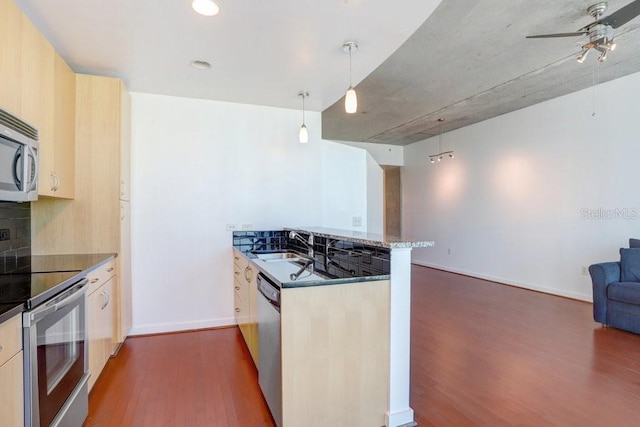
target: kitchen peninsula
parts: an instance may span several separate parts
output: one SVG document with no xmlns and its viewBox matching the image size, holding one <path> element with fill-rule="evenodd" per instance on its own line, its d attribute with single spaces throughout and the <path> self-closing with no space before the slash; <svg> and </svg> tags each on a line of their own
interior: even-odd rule
<svg viewBox="0 0 640 427">
<path fill-rule="evenodd" d="M 281 312 L 281 400 L 275 412 L 282 410 L 281 418 L 272 411 L 277 423 L 282 426 L 296 425 L 303 421 L 308 425 L 383 425 L 396 427 L 414 425 L 413 411 L 409 404 L 410 320 L 411 248 L 435 246 L 432 241 L 416 241 L 362 232 L 311 227 L 270 231 L 234 232 L 235 294 L 237 320 L 259 369 L 259 377 L 266 375 L 258 361 L 266 350 L 257 345 L 260 323 L 256 314 L 256 300 L 264 297 L 257 292 L 256 274 L 279 288 Z"/>
</svg>

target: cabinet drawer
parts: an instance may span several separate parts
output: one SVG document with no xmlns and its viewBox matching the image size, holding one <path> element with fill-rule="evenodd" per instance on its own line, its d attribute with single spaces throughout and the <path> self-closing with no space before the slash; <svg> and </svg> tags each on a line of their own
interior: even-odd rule
<svg viewBox="0 0 640 427">
<path fill-rule="evenodd" d="M 116 265 L 115 260 L 111 260 L 103 265 L 88 273 L 87 277 L 89 284 L 88 295 L 90 295 L 111 278 L 116 275 Z"/>
<path fill-rule="evenodd" d="M 19 352 L 22 348 L 22 317 L 21 314 L 15 316 L 4 323 L 0 324 L 0 367 Z"/>
</svg>

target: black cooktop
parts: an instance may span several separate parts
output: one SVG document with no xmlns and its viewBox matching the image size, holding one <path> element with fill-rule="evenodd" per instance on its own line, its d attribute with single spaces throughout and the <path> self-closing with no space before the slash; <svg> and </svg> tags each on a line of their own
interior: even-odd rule
<svg viewBox="0 0 640 427">
<path fill-rule="evenodd" d="M 0 275 L 0 304 L 6 304 L 19 303 L 24 304 L 25 308 L 29 309 L 38 305 L 66 289 L 81 279 L 80 271 L 73 272 L 62 272 L 28 273 L 8 274 Z"/>
</svg>

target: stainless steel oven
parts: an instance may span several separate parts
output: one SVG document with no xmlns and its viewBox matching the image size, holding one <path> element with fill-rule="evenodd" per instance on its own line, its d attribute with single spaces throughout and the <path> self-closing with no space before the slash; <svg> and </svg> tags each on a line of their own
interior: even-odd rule
<svg viewBox="0 0 640 427">
<path fill-rule="evenodd" d="M 83 278 L 66 290 L 44 303 L 23 314 L 25 373 L 25 427 L 63 426 L 81 426 L 88 415 L 88 394 L 87 390 L 88 370 L 88 347 L 86 313 L 86 302 L 87 280 Z"/>
</svg>

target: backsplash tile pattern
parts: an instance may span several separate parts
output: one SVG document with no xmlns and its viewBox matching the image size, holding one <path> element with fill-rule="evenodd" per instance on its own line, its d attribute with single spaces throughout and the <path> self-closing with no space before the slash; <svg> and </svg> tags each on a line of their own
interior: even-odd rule
<svg viewBox="0 0 640 427">
<path fill-rule="evenodd" d="M 17 273 L 28 271 L 30 267 L 31 251 L 31 220 L 30 203 L 0 202 L 0 240 L 0 270 L 0 274 Z M 4 240 L 7 236 L 9 240 Z"/>
<path fill-rule="evenodd" d="M 281 230 L 277 231 L 233 231 L 233 246 L 238 248 L 241 252 L 264 251 L 275 251 L 280 250 L 285 247 L 286 239 L 286 232 Z"/>
<path fill-rule="evenodd" d="M 375 247 L 362 244 L 322 237 L 314 237 L 314 269 L 335 278 L 344 278 L 385 275 L 390 274 L 390 250 L 386 248 Z M 307 254 L 307 249 L 302 243 L 295 239 L 289 239 L 287 231 L 233 231 L 233 245 L 243 252 L 262 251 L 292 250 Z M 308 234 L 301 232 L 300 234 L 307 240 Z"/>
</svg>

